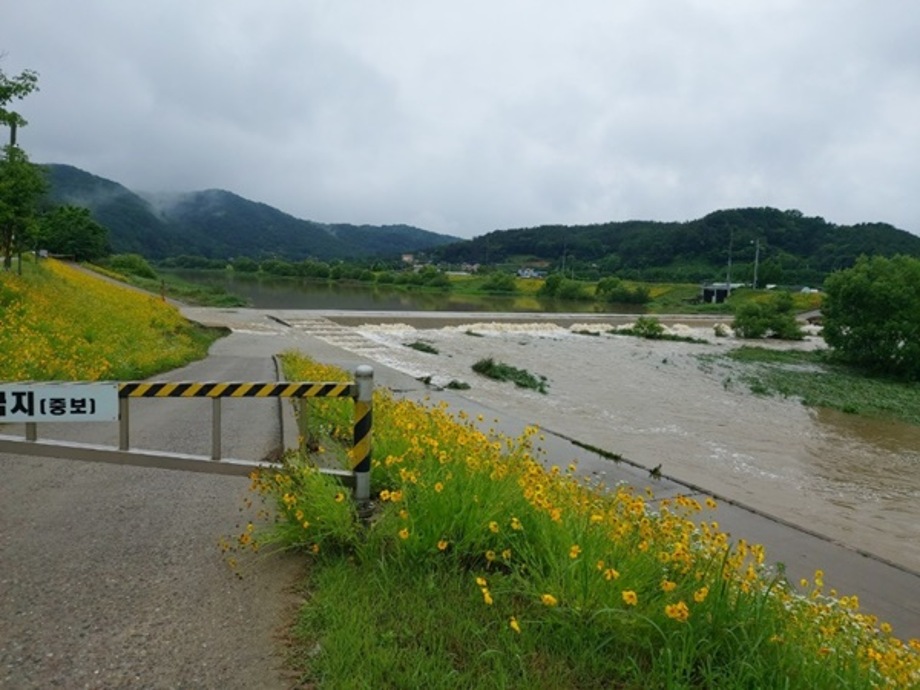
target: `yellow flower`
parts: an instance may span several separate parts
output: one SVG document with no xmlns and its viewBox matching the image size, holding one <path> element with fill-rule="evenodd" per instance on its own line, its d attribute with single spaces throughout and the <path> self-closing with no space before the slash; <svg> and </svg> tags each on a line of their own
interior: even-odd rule
<svg viewBox="0 0 920 690">
<path fill-rule="evenodd" d="M 493 599 L 488 589 L 483 586 L 482 590 L 485 605 L 493 605 Z"/>
<path fill-rule="evenodd" d="M 443 551 L 447 549 L 448 547 L 448 541 L 446 540 L 442 539 L 437 542 L 437 547 L 439 551 Z"/>
<path fill-rule="evenodd" d="M 436 493 L 440 493 L 443 490 L 444 486 L 442 482 L 438 482 L 434 485 L 434 489 Z"/>
<path fill-rule="evenodd" d="M 491 562 L 495 560 L 496 559 L 496 555 L 494 551 L 492 550 L 488 550 L 485 552 L 485 556 L 487 560 L 487 561 Z"/>
<path fill-rule="evenodd" d="M 519 634 L 521 633 L 521 629 L 516 617 L 512 616 L 509 621 L 509 625 L 512 630 Z"/>
<path fill-rule="evenodd" d="M 491 521 L 488 527 L 490 531 L 494 533 L 498 533 L 500 528 L 499 527 L 498 523 L 495 521 Z"/>
<path fill-rule="evenodd" d="M 541 602 L 545 605 L 549 607 L 553 607 L 558 604 L 558 600 L 552 595 L 548 593 L 544 593 L 541 597 Z"/>
<path fill-rule="evenodd" d="M 677 583 L 666 579 L 661 581 L 661 589 L 665 592 L 670 592 L 677 588 Z"/>
<path fill-rule="evenodd" d="M 476 584 L 481 587 L 483 587 L 487 586 L 487 580 L 481 576 L 476 578 Z"/>
<path fill-rule="evenodd" d="M 607 568 L 604 572 L 604 578 L 608 581 L 614 580 L 620 578 L 620 573 L 616 569 L 612 568 Z"/>
<path fill-rule="evenodd" d="M 408 539 L 409 535 L 409 530 L 406 528 L 402 528 L 398 533 L 398 537 L 399 535 L 400 539 L 404 540 Z"/>
<path fill-rule="evenodd" d="M 685 622 L 689 617 L 689 610 L 687 606 L 683 601 L 680 601 L 676 604 L 665 606 L 665 612 L 668 617 L 681 622 Z"/>
<path fill-rule="evenodd" d="M 519 531 L 523 529 L 522 523 L 520 521 L 517 517 L 511 517 L 511 526 L 513 530 Z"/>
<path fill-rule="evenodd" d="M 380 500 L 384 502 L 388 501 L 390 498 L 391 494 L 389 490 L 385 489 L 380 492 Z"/>
<path fill-rule="evenodd" d="M 581 552 L 581 547 L 576 544 L 570 548 L 569 555 L 570 559 L 577 559 Z"/>
<path fill-rule="evenodd" d="M 622 592 L 622 599 L 624 603 L 628 605 L 633 606 L 637 605 L 638 601 L 637 595 L 634 591 L 630 590 L 626 590 Z"/>
<path fill-rule="evenodd" d="M 707 497 L 706 501 L 705 502 L 707 507 L 713 510 L 715 510 L 718 506 L 716 501 L 711 497 Z"/>
<path fill-rule="evenodd" d="M 339 503 L 345 500 L 345 494 L 342 492 L 337 492 L 334 500 Z"/>
<path fill-rule="evenodd" d="M 705 586 L 694 592 L 693 596 L 694 600 L 698 603 L 702 603 L 707 598 L 709 591 L 708 586 Z"/>
</svg>

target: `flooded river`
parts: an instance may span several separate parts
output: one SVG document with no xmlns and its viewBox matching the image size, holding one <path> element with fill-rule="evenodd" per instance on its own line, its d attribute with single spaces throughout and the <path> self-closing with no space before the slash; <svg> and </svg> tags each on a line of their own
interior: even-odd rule
<svg viewBox="0 0 920 690">
<path fill-rule="evenodd" d="M 711 340 L 710 345 L 642 340 L 623 336 L 578 334 L 578 330 L 604 330 L 597 322 L 566 328 L 549 323 L 474 323 L 430 329 L 418 318 L 413 324 L 364 324 L 349 330 L 349 338 L 337 343 L 417 377 L 430 376 L 440 386 L 456 379 L 472 385 L 463 395 L 650 468 L 660 465 L 663 474 L 697 486 L 913 570 L 920 571 L 920 428 L 805 407 L 795 400 L 753 395 L 740 380 L 739 364 L 699 357 L 725 351 L 739 344 L 731 339 L 712 339 L 712 328 L 681 329 Z M 486 356 L 548 378 L 550 392 L 546 395 L 485 379 L 471 371 L 472 364 Z M 432 355 L 405 347 L 417 339 L 431 344 L 440 354 Z M 813 338 L 801 346 L 822 346 L 819 338 Z M 335 333 L 323 336 L 335 342 Z"/>
<path fill-rule="evenodd" d="M 295 325 L 325 314 L 339 328 L 312 333 L 407 373 L 443 385 L 454 379 L 472 385 L 463 395 L 650 468 L 661 465 L 661 472 L 920 573 L 920 428 L 901 423 L 868 419 L 822 409 L 806 408 L 796 400 L 753 395 L 741 381 L 741 364 L 699 357 L 724 352 L 740 343 L 730 338 L 714 338 L 711 325 L 702 328 L 692 316 L 676 319 L 681 332 L 710 340 L 710 345 L 642 340 L 620 336 L 578 334 L 579 330 L 605 331 L 604 321 L 621 324 L 633 317 L 602 314 L 573 314 L 564 327 L 554 325 L 549 313 L 566 305 L 532 306 L 533 319 L 519 315 L 515 323 L 490 323 L 483 309 L 508 312 L 526 310 L 527 305 L 486 301 L 473 305 L 446 295 L 388 294 L 351 286 L 318 289 L 284 282 L 249 284 L 246 294 L 255 307 L 285 311 Z M 473 362 L 488 356 L 548 378 L 548 396 L 487 380 L 470 371 Z M 405 347 L 415 340 L 425 340 L 439 350 L 436 356 Z M 804 343 L 778 347 L 824 347 L 819 337 L 813 337 Z M 581 328 L 573 319 L 586 319 Z"/>
</svg>

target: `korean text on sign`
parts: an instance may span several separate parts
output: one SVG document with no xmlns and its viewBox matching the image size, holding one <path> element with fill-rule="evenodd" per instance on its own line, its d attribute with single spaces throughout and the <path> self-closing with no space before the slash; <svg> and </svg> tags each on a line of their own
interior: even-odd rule
<svg viewBox="0 0 920 690">
<path fill-rule="evenodd" d="M 118 419 L 118 383 L 7 383 L 0 385 L 0 422 L 95 421 L 114 421 Z"/>
</svg>

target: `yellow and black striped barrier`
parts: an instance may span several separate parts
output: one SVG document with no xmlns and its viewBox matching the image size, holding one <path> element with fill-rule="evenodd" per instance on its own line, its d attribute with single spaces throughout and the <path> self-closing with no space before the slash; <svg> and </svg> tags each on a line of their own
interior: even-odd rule
<svg viewBox="0 0 920 690">
<path fill-rule="evenodd" d="M 355 421 L 354 425 L 352 467 L 355 478 L 355 497 L 357 501 L 368 501 L 370 494 L 370 478 L 372 445 L 373 389 L 373 368 L 367 365 L 361 365 L 356 368 L 355 375 Z"/>
<path fill-rule="evenodd" d="M 355 384 L 338 382 L 273 382 L 269 383 L 241 382 L 124 382 L 119 384 L 119 398 L 158 398 L 195 397 L 218 398 L 226 397 L 235 398 L 254 398 L 274 397 L 297 398 L 322 397 L 356 397 Z"/>
<path fill-rule="evenodd" d="M 129 399 L 146 398 L 210 398 L 212 402 L 212 460 L 221 460 L 220 433 L 221 420 L 220 399 L 225 398 L 241 399 L 274 398 L 352 397 L 355 403 L 355 413 L 353 434 L 354 446 L 351 456 L 351 471 L 354 477 L 354 492 L 357 501 L 369 501 L 372 442 L 372 418 L 373 368 L 366 365 L 356 367 L 354 382 L 122 382 L 118 384 L 120 432 L 119 449 L 125 451 L 129 450 L 128 405 Z"/>
</svg>

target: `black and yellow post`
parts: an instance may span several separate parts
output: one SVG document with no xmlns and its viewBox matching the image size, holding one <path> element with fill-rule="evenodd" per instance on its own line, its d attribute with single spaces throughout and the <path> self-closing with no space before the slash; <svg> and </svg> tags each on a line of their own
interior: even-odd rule
<svg viewBox="0 0 920 690">
<path fill-rule="evenodd" d="M 355 371 L 355 381 L 356 385 L 355 406 L 354 441 L 352 462 L 353 464 L 355 500 L 359 503 L 368 501 L 370 496 L 370 478 L 372 445 L 373 387 L 373 368 L 367 365 L 359 365 Z"/>
</svg>

